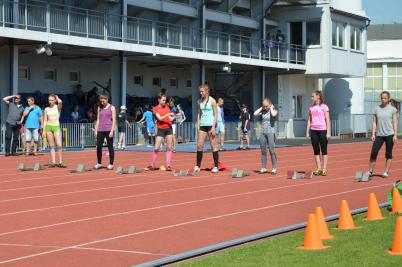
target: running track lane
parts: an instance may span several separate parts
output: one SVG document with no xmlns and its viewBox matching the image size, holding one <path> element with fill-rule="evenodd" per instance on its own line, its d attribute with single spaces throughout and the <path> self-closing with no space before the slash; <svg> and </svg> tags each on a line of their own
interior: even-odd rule
<svg viewBox="0 0 402 267">
<path fill-rule="evenodd" d="M 38 173 L 17 173 L 14 168 L 17 164 L 14 158 L 6 158 L 0 164 L 2 171 L 0 175 L 0 264 L 11 266 L 128 266 L 228 240 L 304 221 L 308 213 L 318 205 L 323 206 L 326 215 L 337 213 L 340 200 L 346 198 L 352 209 L 365 206 L 369 192 L 375 192 L 380 202 L 386 200 L 385 194 L 393 183 L 392 179 L 376 179 L 369 183 L 354 183 L 352 178 L 357 168 L 365 170 L 370 147 L 369 143 L 330 146 L 330 176 L 310 180 L 290 181 L 285 179 L 286 169 L 312 169 L 311 147 L 278 148 L 280 174 L 276 176 L 264 176 L 253 174 L 245 179 L 233 180 L 225 172 L 215 176 L 203 171 L 200 178 L 177 178 L 165 173 L 155 172 L 133 176 L 118 176 L 111 172 L 103 171 L 80 174 L 67 174 L 65 170 L 48 170 Z M 259 168 L 259 151 L 244 151 L 222 153 L 222 162 L 230 167 L 241 167 L 251 172 Z M 142 166 L 146 166 L 148 154 L 127 152 L 117 153 L 116 162 L 126 166 L 133 163 Z M 89 166 L 94 152 L 65 153 L 65 161 L 73 165 L 79 161 Z M 174 159 L 177 168 L 191 168 L 196 154 L 175 154 Z M 392 177 L 402 174 L 402 169 L 397 162 L 400 158 L 402 145 L 395 146 L 395 161 Z M 211 155 L 206 155 L 204 162 L 211 162 Z M 44 156 L 39 158 L 44 164 L 49 157 Z M 162 152 L 159 161 L 163 164 L 164 157 Z"/>
</svg>

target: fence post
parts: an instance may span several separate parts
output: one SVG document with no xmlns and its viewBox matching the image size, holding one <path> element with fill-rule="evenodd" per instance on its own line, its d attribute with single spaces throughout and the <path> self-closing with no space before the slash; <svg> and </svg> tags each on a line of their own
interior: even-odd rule
<svg viewBox="0 0 402 267">
<path fill-rule="evenodd" d="M 5 141 L 6 143 L 5 138 L 5 126 L 3 123 L 1 126 L 1 145 L 2 151 L 5 155 Z"/>
<path fill-rule="evenodd" d="M 80 139 L 81 148 L 84 149 L 85 147 L 85 135 L 84 137 L 85 132 L 85 128 L 84 124 L 81 124 L 80 127 L 80 137 L 81 141 Z"/>
</svg>

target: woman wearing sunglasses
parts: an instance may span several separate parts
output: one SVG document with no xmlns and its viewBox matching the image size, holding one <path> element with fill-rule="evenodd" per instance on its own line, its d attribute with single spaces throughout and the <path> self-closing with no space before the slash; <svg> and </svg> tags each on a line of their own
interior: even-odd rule
<svg viewBox="0 0 402 267">
<path fill-rule="evenodd" d="M 261 174 L 268 172 L 266 166 L 267 168 L 267 146 L 268 146 L 271 157 L 272 168 L 271 173 L 273 175 L 277 173 L 277 159 L 275 150 L 276 132 L 276 118 L 278 113 L 271 101 L 267 98 L 265 98 L 262 103 L 262 107 L 261 107 L 254 112 L 254 116 L 261 116 L 261 121 L 263 130 L 260 137 L 261 159 L 262 163 L 262 167 L 260 171 Z"/>
</svg>

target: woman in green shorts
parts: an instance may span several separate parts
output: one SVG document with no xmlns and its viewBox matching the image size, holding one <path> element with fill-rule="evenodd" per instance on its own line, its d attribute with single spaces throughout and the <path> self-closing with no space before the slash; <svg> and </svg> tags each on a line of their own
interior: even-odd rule
<svg viewBox="0 0 402 267">
<path fill-rule="evenodd" d="M 67 167 L 63 164 L 62 157 L 62 138 L 60 124 L 59 120 L 62 107 L 62 102 L 57 95 L 51 94 L 48 98 L 49 103 L 49 107 L 46 107 L 44 111 L 44 127 L 48 144 L 49 144 L 52 159 L 52 163 L 48 166 L 52 168 L 57 167 L 63 168 Z M 56 143 L 58 151 L 59 158 L 59 162 L 60 163 L 56 164 L 55 145 Z"/>
</svg>

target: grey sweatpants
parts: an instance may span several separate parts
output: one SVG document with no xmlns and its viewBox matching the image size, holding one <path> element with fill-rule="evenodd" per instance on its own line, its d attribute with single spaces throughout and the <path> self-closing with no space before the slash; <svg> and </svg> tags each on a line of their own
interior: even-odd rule
<svg viewBox="0 0 402 267">
<path fill-rule="evenodd" d="M 273 133 L 262 133 L 260 138 L 261 158 L 262 164 L 262 168 L 266 168 L 267 162 L 267 146 L 268 144 L 269 151 L 271 156 L 272 168 L 276 170 L 277 159 L 275 149 L 275 134 Z"/>
</svg>

